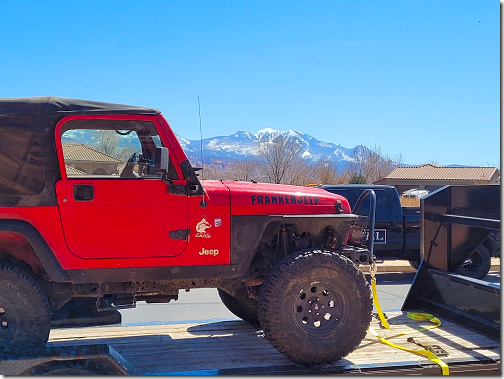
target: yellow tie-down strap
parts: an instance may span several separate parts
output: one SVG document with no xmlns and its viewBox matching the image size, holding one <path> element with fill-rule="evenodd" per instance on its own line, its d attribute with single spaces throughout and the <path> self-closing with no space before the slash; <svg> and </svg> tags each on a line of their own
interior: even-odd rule
<svg viewBox="0 0 504 379">
<path fill-rule="evenodd" d="M 410 349 L 394 344 L 381 336 L 370 326 L 368 330 L 382 342 L 390 346 L 418 355 L 424 356 L 441 367 L 443 375 L 449 375 L 449 370 L 448 365 L 439 358 L 433 353 L 427 350 L 420 350 Z M 414 333 L 431 329 L 441 326 L 441 321 L 437 318 L 430 314 L 424 313 L 408 312 L 407 317 L 413 320 L 421 321 L 424 320 L 428 320 L 435 324 L 434 325 L 409 332 L 397 332 L 398 334 L 403 335 Z M 371 277 L 371 281 L 373 297 L 376 309 L 381 322 L 384 328 L 391 330 L 393 330 L 389 325 L 380 307 L 376 290 L 376 279 Z"/>
</svg>

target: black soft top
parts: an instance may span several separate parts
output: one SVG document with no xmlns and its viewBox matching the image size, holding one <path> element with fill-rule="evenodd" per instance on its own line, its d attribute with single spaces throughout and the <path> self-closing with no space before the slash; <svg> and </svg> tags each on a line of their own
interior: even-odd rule
<svg viewBox="0 0 504 379">
<path fill-rule="evenodd" d="M 118 104 L 58 97 L 52 96 L 44 97 L 30 97 L 8 98 L 0 98 L 0 116 L 21 117 L 31 116 L 46 117 L 57 116 L 62 117 L 68 115 L 101 114 L 131 114 L 156 115 L 161 112 L 158 109 Z"/>
<path fill-rule="evenodd" d="M 55 128 L 58 122 L 66 116 L 123 114 L 130 115 L 149 115 L 154 116 L 160 113 L 158 109 L 91 101 L 49 96 L 45 97 L 0 98 L 0 207 L 9 206 L 56 206 L 57 202 L 55 188 L 55 184 L 61 177 L 55 146 Z"/>
</svg>

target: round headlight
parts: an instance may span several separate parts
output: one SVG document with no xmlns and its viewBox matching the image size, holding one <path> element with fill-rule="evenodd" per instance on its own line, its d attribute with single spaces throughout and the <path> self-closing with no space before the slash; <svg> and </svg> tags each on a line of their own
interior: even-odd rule
<svg viewBox="0 0 504 379">
<path fill-rule="evenodd" d="M 365 243 L 366 237 L 363 231 L 363 227 L 355 224 L 356 225 L 352 225 L 349 231 L 348 242 L 353 245 L 361 245 Z"/>
</svg>

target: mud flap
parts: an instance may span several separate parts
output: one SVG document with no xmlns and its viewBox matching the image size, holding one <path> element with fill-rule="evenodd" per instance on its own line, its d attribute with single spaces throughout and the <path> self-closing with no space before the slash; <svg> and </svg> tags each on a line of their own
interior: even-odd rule
<svg viewBox="0 0 504 379">
<path fill-rule="evenodd" d="M 405 311 L 420 311 L 433 314 L 485 335 L 493 339 L 500 340 L 500 286 L 487 282 L 459 275 L 431 267 L 426 262 L 422 260 L 401 310 Z"/>
</svg>

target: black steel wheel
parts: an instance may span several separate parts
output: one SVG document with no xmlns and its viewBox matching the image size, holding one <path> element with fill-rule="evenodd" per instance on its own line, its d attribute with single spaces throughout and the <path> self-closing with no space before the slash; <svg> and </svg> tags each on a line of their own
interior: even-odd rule
<svg viewBox="0 0 504 379">
<path fill-rule="evenodd" d="M 339 360 L 357 348 L 365 336 L 370 323 L 373 306 L 370 287 L 363 273 L 347 258 L 336 253 L 322 250 L 310 250 L 296 253 L 283 259 L 267 277 L 262 287 L 259 300 L 259 320 L 265 336 L 276 349 L 292 360 L 300 363 L 313 364 Z"/>
<path fill-rule="evenodd" d="M 478 279 L 483 279 L 488 273 L 491 267 L 491 254 L 485 246 L 481 245 L 455 272 L 458 274 Z"/>
<path fill-rule="evenodd" d="M 49 334 L 51 317 L 47 297 L 32 277 L 17 266 L 7 263 L 0 263 L 0 351 L 5 354 L 22 356 L 45 347 Z"/>
<path fill-rule="evenodd" d="M 303 287 L 295 298 L 295 305 L 291 309 L 292 315 L 295 319 L 297 326 L 303 329 L 309 334 L 316 336 L 324 336 L 330 334 L 341 325 L 341 322 L 348 312 L 348 304 L 346 299 L 339 287 L 328 281 L 317 281 L 313 283 L 310 283 Z"/>
<path fill-rule="evenodd" d="M 245 321 L 247 321 L 254 325 L 259 325 L 258 310 L 258 301 L 252 298 L 248 297 L 247 293 L 245 288 L 240 288 L 234 297 L 221 289 L 218 289 L 218 293 L 223 303 L 231 313 Z"/>
</svg>

